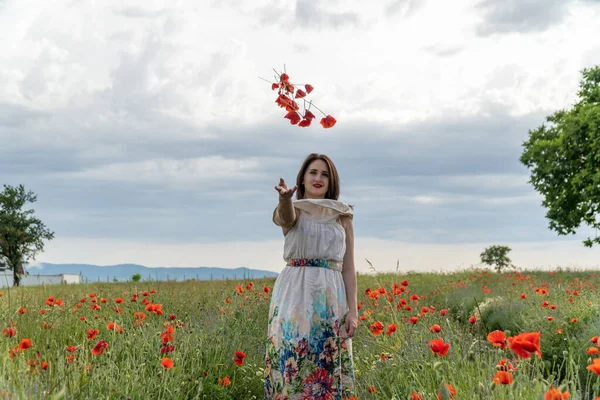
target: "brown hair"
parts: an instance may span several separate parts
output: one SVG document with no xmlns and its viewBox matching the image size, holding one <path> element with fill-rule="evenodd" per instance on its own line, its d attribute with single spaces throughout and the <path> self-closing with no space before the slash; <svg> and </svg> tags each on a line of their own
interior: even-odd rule
<svg viewBox="0 0 600 400">
<path fill-rule="evenodd" d="M 298 188 L 296 192 L 296 198 L 299 200 L 304 198 L 305 192 L 305 188 L 302 182 L 305 174 L 310 164 L 316 160 L 322 160 L 327 164 L 329 172 L 329 183 L 327 192 L 325 195 L 326 199 L 338 200 L 340 192 L 339 177 L 336 167 L 332 160 L 327 155 L 316 153 L 310 153 L 303 162 L 297 177 L 296 184 Z"/>
</svg>

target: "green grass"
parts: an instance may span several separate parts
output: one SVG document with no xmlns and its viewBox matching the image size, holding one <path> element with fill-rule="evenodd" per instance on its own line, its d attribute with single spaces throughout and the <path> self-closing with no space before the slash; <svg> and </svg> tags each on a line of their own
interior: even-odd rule
<svg viewBox="0 0 600 400">
<path fill-rule="evenodd" d="M 253 280 L 252 290 L 245 288 L 249 281 L 214 281 L 103 283 L 30 287 L 0 290 L 0 328 L 15 328 L 16 336 L 0 335 L 0 388 L 6 398 L 131 399 L 144 398 L 204 399 L 263 399 L 262 372 L 270 295 L 262 291 L 265 285 L 272 290 L 274 279 Z M 551 385 L 570 391 L 572 399 L 594 399 L 600 395 L 600 378 L 586 368 L 596 356 L 586 355 L 588 348 L 597 346 L 589 340 L 600 333 L 598 274 L 593 271 L 525 271 L 520 274 L 467 270 L 449 274 L 420 273 L 360 275 L 358 281 L 361 322 L 353 343 L 356 374 L 356 397 L 362 399 L 410 399 L 410 393 L 421 393 L 424 399 L 435 399 L 445 383 L 456 388 L 456 399 L 543 399 Z M 541 331 L 541 358 L 520 359 L 508 346 L 503 350 L 487 341 L 487 333 L 502 329 L 509 337 L 525 332 Z M 505 357 L 515 365 L 514 382 L 508 386 L 492 383 L 498 361 Z M 161 334 L 168 323 L 174 324 L 173 353 L 161 354 Z M 448 354 L 442 357 L 434 355 L 426 344 L 438 337 L 451 344 Z M 398 325 L 395 333 L 376 336 L 368 329 L 376 321 Z M 10 351 L 25 338 L 30 339 L 33 346 L 10 357 Z M 144 298 L 162 306 L 162 316 L 145 310 Z M 90 351 L 101 338 L 109 344 L 103 355 L 93 355 Z M 388 293 L 374 300 L 364 293 L 367 287 L 376 292 L 380 287 Z M 392 287 L 408 279 L 405 293 L 393 295 Z M 246 357 L 241 367 L 232 362 L 236 351 L 244 351 Z M 134 313 L 142 311 L 146 316 L 142 326 L 135 326 Z M 62 306 L 47 306 L 46 299 L 51 296 L 64 301 Z M 160 364 L 163 356 L 174 360 L 174 367 L 168 370 Z M 107 330 L 109 321 L 123 327 L 123 334 Z M 90 309 L 92 292 L 96 294 L 101 310 Z M 396 307 L 402 297 L 406 299 L 413 311 Z M 93 340 L 86 339 L 89 328 L 101 331 Z M 429 330 L 433 323 L 442 326 L 440 334 Z M 434 310 L 421 316 L 421 308 L 432 306 Z M 227 387 L 219 384 L 226 377 L 232 382 Z M 413 293 L 421 297 L 417 302 L 409 300 Z M 77 351 L 70 353 L 66 346 L 77 346 Z M 420 317 L 415 325 L 408 320 L 414 316 Z M 542 307 L 544 300 L 557 308 Z M 547 294 L 536 293 L 537 288 L 547 289 Z M 473 314 L 478 320 L 473 324 L 468 321 Z M 46 370 L 40 369 L 43 361 L 49 363 Z M 236 291 L 236 285 L 242 285 L 244 293 Z M 130 301 L 134 293 L 138 293 L 137 302 Z M 125 301 L 121 304 L 114 303 L 118 296 Z M 17 312 L 22 306 L 28 309 L 24 314 Z M 443 309 L 449 310 L 445 317 L 439 312 Z M 143 295 L 154 288 L 155 294 Z"/>
</svg>

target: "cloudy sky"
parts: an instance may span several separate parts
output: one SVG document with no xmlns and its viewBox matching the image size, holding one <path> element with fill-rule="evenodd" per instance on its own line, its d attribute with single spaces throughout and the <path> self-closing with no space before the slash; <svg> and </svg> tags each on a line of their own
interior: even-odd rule
<svg viewBox="0 0 600 400">
<path fill-rule="evenodd" d="M 274 187 L 281 176 L 292 185 L 303 158 L 312 151 L 327 154 L 335 161 L 341 177 L 341 200 L 355 205 L 356 270 L 369 271 L 368 259 L 379 270 L 428 270 L 448 270 L 478 264 L 480 251 L 492 244 L 510 245 L 512 262 L 520 266 L 600 266 L 600 249 L 588 249 L 580 242 L 593 232 L 583 230 L 577 236 L 561 237 L 549 230 L 541 198 L 528 183 L 529 172 L 518 160 L 529 129 L 535 129 L 551 112 L 574 103 L 582 68 L 600 64 L 600 0 L 384 0 L 369 2 L 354 0 L 178 0 L 162 1 L 0 0 L 0 184 L 23 184 L 39 196 L 34 209 L 56 236 L 38 257 L 38 262 L 111 264 L 136 263 L 152 266 L 239 266 L 276 271 L 283 269 L 283 234 L 270 218 L 278 200 Z M 314 104 L 339 120 L 333 129 L 292 127 L 274 102 L 276 95 L 266 81 L 285 66 L 292 82 L 312 84 Z"/>
</svg>

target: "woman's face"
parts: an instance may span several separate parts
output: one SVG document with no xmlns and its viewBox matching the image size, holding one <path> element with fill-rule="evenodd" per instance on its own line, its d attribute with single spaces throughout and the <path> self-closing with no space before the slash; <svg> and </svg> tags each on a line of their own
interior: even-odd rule
<svg viewBox="0 0 600 400">
<path fill-rule="evenodd" d="M 325 161 L 318 159 L 310 163 L 304 175 L 303 181 L 305 189 L 305 198 L 324 199 L 329 187 L 329 176 L 330 178 L 328 167 Z"/>
</svg>

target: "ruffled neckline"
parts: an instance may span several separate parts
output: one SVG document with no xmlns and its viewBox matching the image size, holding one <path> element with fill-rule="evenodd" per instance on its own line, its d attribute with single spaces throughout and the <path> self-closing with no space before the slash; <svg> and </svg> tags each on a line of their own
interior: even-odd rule
<svg viewBox="0 0 600 400">
<path fill-rule="evenodd" d="M 340 213 L 353 215 L 353 206 L 338 200 L 328 199 L 302 199 L 298 200 L 293 200 L 293 206 L 301 206 L 299 208 L 303 208 L 302 206 L 308 204 L 312 204 L 332 209 Z"/>
</svg>

